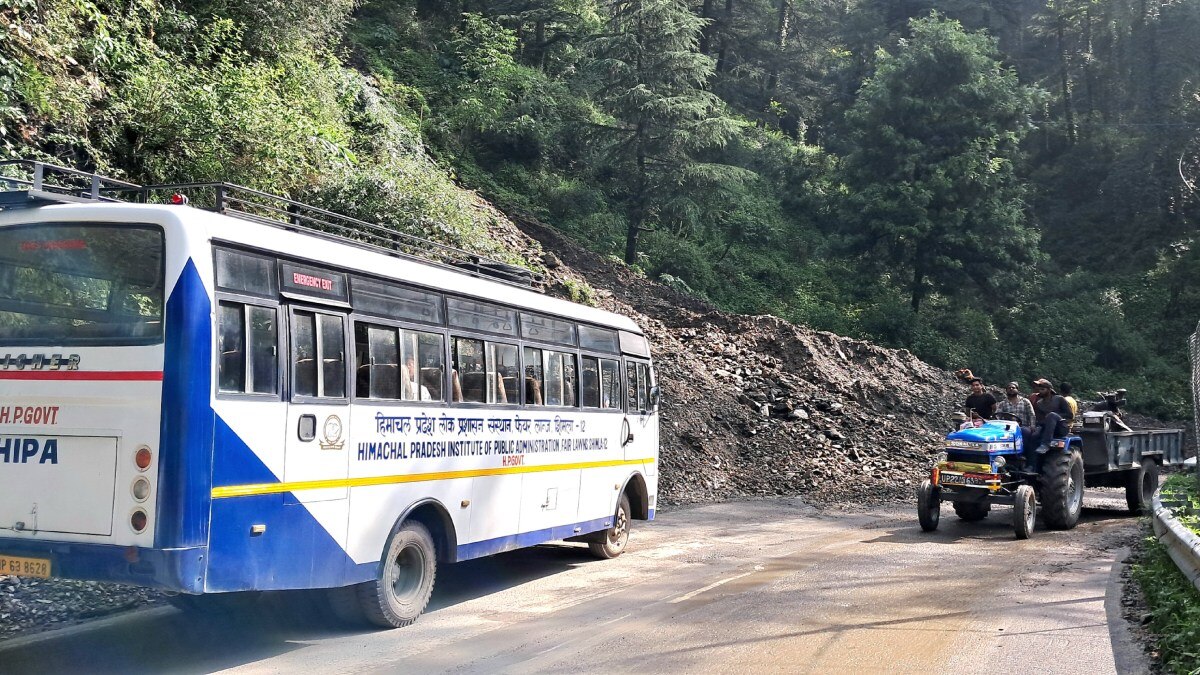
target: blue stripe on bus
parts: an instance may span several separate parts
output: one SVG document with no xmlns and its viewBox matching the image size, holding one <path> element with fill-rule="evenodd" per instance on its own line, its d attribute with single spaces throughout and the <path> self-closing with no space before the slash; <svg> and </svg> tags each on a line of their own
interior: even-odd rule
<svg viewBox="0 0 1200 675">
<path fill-rule="evenodd" d="M 5 554 L 25 557 L 49 559 L 51 563 L 51 574 L 55 577 L 108 581 L 178 591 L 197 593 L 202 590 L 203 561 L 205 549 L 201 547 L 162 550 L 112 545 L 0 538 L 0 548 Z"/>
<path fill-rule="evenodd" d="M 459 545 L 457 549 L 457 561 L 462 561 L 498 553 L 607 529 L 612 521 L 612 516 L 603 518 L 511 535 Z"/>
<path fill-rule="evenodd" d="M 158 502 L 155 542 L 156 548 L 184 548 L 204 545 L 207 541 L 211 487 L 210 478 L 214 415 L 209 402 L 211 387 L 211 303 L 193 261 L 188 259 L 167 301 L 165 314 L 166 330 L 161 416 L 160 447 L 157 452 L 159 465 Z"/>
<path fill-rule="evenodd" d="M 373 579 L 378 563 L 356 565 L 339 544 L 311 514 L 303 504 L 285 504 L 286 492 L 235 499 L 214 501 L 212 509 L 212 530 L 205 590 L 211 592 L 251 590 L 273 590 L 336 587 Z M 252 525 L 265 525 L 266 531 L 257 537 L 251 534 Z"/>
<path fill-rule="evenodd" d="M 287 492 L 212 501 L 207 592 L 333 587 L 374 579 L 377 563 L 356 565 L 337 540 L 317 521 L 304 504 L 298 504 Z M 237 484 L 243 481 L 275 483 L 279 480 L 254 452 L 221 418 L 217 415 L 214 455 L 219 461 L 213 465 L 214 484 Z M 263 534 L 252 537 L 251 528 L 254 524 L 267 526 Z"/>
<path fill-rule="evenodd" d="M 213 487 L 248 484 L 271 484 L 280 483 L 279 479 L 220 416 L 216 414 L 213 447 L 212 483 Z"/>
</svg>

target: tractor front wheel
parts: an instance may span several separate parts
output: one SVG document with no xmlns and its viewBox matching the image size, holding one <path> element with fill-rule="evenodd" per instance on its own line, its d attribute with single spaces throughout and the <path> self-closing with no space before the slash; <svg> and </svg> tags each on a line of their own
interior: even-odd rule
<svg viewBox="0 0 1200 675">
<path fill-rule="evenodd" d="M 932 484 L 931 480 L 926 479 L 917 490 L 918 505 L 918 518 L 922 530 L 928 532 L 936 530 L 940 520 L 940 489 Z"/>
</svg>

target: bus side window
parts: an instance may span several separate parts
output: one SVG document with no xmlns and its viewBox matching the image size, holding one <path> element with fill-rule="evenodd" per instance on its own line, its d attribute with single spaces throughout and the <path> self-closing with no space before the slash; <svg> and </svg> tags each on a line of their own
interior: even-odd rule
<svg viewBox="0 0 1200 675">
<path fill-rule="evenodd" d="M 585 356 L 582 359 L 582 366 L 580 376 L 581 403 L 583 408 L 601 408 L 601 380 L 599 370 L 599 362 L 597 358 Z"/>
<path fill-rule="evenodd" d="M 600 407 L 604 409 L 620 409 L 622 405 L 620 366 L 618 361 L 606 359 L 600 359 L 600 382 L 601 386 Z"/>
<path fill-rule="evenodd" d="M 252 393 L 267 394 L 276 394 L 279 381 L 277 312 L 275 308 L 250 305 L 248 309 L 250 330 L 250 346 L 249 351 L 251 380 L 249 389 Z"/>
<path fill-rule="evenodd" d="M 245 327 L 244 304 L 220 302 L 219 329 L 217 350 L 219 354 L 219 391 L 239 393 L 245 391 Z"/>
<path fill-rule="evenodd" d="M 318 320 L 320 331 L 320 341 L 322 384 L 321 396 L 341 398 L 346 396 L 345 385 L 346 369 L 344 343 L 344 318 L 339 316 L 320 314 Z"/>
<path fill-rule="evenodd" d="M 631 413 L 640 411 L 638 399 L 639 389 L 637 371 L 637 364 L 632 362 L 626 362 L 626 374 L 627 380 L 626 384 L 627 390 L 627 401 L 626 410 Z"/>
<path fill-rule="evenodd" d="M 309 312 L 296 311 L 293 318 L 292 343 L 292 352 L 293 372 L 295 380 L 293 395 L 318 397 L 318 380 L 315 315 Z"/>
<path fill-rule="evenodd" d="M 576 407 L 577 373 L 574 354 L 546 350 L 542 350 L 543 355 L 542 390 L 544 405 L 560 407 Z"/>
<path fill-rule="evenodd" d="M 639 383 L 639 410 L 644 412 L 649 411 L 651 407 L 650 398 L 650 390 L 651 386 L 650 373 L 650 368 L 648 364 L 638 363 Z"/>
<path fill-rule="evenodd" d="M 530 347 L 524 347 L 524 358 L 525 404 L 530 405 L 543 405 L 542 381 L 543 377 L 542 350 Z"/>
<path fill-rule="evenodd" d="M 454 377 L 456 401 L 486 403 L 486 373 L 484 367 L 484 344 L 482 340 L 456 337 L 452 339 L 452 361 Z"/>
<path fill-rule="evenodd" d="M 516 346 L 489 342 L 486 345 L 487 395 L 487 402 L 501 404 L 517 402 L 516 387 L 518 368 L 517 359 L 518 351 Z"/>
<path fill-rule="evenodd" d="M 401 393 L 404 401 L 442 401 L 442 380 L 444 369 L 444 338 L 438 334 L 406 330 L 400 330 L 403 364 L 401 370 Z"/>
<path fill-rule="evenodd" d="M 355 327 L 356 360 L 355 393 L 360 398 L 395 400 L 400 399 L 399 349 L 398 334 L 395 328 L 379 326 L 356 322 Z"/>
<path fill-rule="evenodd" d="M 219 361 L 218 372 L 219 392 L 230 393 L 276 394 L 278 386 L 278 360 L 277 349 L 278 339 L 277 316 L 275 308 L 222 301 L 219 306 L 219 320 L 218 343 Z"/>
</svg>

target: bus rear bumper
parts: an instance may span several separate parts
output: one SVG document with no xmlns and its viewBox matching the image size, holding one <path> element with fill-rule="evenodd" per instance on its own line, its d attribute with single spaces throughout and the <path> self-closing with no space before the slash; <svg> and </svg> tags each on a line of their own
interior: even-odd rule
<svg viewBox="0 0 1200 675">
<path fill-rule="evenodd" d="M 170 549 L 154 549 L 125 546 L 60 542 L 46 542 L 0 538 L 0 555 L 49 560 L 51 577 L 127 584 L 186 593 L 200 593 L 203 589 L 203 580 L 206 557 L 206 547 Z"/>
</svg>

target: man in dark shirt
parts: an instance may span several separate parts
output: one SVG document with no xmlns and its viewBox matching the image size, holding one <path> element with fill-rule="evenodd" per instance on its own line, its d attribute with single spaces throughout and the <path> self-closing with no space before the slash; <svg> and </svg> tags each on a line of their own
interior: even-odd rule
<svg viewBox="0 0 1200 675">
<path fill-rule="evenodd" d="M 1067 435 L 1067 422 L 1073 419 L 1073 413 L 1066 399 L 1055 392 L 1051 383 L 1046 378 L 1034 381 L 1035 392 L 1039 395 L 1033 406 L 1037 423 L 1031 434 L 1031 441 L 1026 448 L 1026 457 L 1031 471 L 1035 464 L 1036 454 L 1046 452 L 1053 437 Z"/>
<path fill-rule="evenodd" d="M 985 391 L 982 379 L 974 377 L 969 380 L 971 393 L 965 400 L 965 410 L 969 419 L 973 414 L 983 419 L 991 419 L 997 402 L 993 395 Z"/>
</svg>

